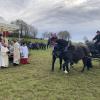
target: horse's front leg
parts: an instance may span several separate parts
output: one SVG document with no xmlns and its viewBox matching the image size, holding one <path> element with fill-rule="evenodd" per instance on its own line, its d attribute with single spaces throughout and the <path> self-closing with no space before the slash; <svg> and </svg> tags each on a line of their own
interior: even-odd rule
<svg viewBox="0 0 100 100">
<path fill-rule="evenodd" d="M 60 71 L 62 68 L 62 58 L 59 58 L 60 64 Z"/>
<path fill-rule="evenodd" d="M 63 69 L 64 73 L 68 73 L 69 71 L 69 66 L 68 68 L 69 63 L 68 62 L 64 62 L 63 67 Z"/>
<path fill-rule="evenodd" d="M 52 71 L 54 71 L 54 66 L 56 59 L 56 58 L 53 54 L 52 61 Z"/>
</svg>

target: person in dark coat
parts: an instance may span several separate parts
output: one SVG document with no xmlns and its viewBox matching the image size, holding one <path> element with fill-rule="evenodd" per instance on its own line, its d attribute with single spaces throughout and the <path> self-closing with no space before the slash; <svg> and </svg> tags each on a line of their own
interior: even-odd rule
<svg viewBox="0 0 100 100">
<path fill-rule="evenodd" d="M 95 32 L 98 34 L 93 38 L 93 41 L 95 41 L 95 46 L 96 48 L 99 52 L 100 54 L 100 31 Z"/>
</svg>

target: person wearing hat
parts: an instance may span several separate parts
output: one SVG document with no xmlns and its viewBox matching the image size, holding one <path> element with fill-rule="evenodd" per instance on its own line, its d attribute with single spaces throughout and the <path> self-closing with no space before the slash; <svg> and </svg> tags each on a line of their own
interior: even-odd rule
<svg viewBox="0 0 100 100">
<path fill-rule="evenodd" d="M 98 34 L 93 38 L 93 42 L 94 41 L 96 42 L 94 43 L 97 49 L 97 51 L 98 49 L 100 54 L 100 31 L 95 32 Z"/>
</svg>

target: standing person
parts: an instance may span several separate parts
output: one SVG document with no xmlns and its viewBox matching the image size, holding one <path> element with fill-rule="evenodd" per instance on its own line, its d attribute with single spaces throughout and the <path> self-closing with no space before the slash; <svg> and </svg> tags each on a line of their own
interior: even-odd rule
<svg viewBox="0 0 100 100">
<path fill-rule="evenodd" d="M 12 63 L 13 63 L 13 56 L 14 48 L 13 44 L 14 44 L 12 40 L 10 43 L 9 41 L 9 53 L 10 51 L 9 58 L 9 62 Z"/>
<path fill-rule="evenodd" d="M 96 42 L 95 43 L 96 48 L 99 52 L 100 54 L 100 31 L 95 32 L 98 34 L 92 39 Z"/>
<path fill-rule="evenodd" d="M 57 33 L 51 34 L 50 42 L 52 43 L 50 43 L 53 49 L 54 49 L 54 47 L 58 38 L 56 34 Z"/>
<path fill-rule="evenodd" d="M 24 43 L 22 43 L 21 50 L 21 62 L 20 60 L 21 64 L 28 64 L 28 60 L 29 52 L 27 45 Z"/>
<path fill-rule="evenodd" d="M 14 45 L 13 58 L 13 65 L 15 66 L 20 64 L 20 45 L 17 40 L 14 40 Z"/>
<path fill-rule="evenodd" d="M 50 41 L 50 36 L 47 42 L 47 50 L 48 48 L 49 47 L 51 46 Z"/>
<path fill-rule="evenodd" d="M 2 43 L 1 45 L 2 40 L 0 36 L 0 68 L 2 66 L 1 57 L 1 47 Z"/>
<path fill-rule="evenodd" d="M 0 58 L 1 62 L 1 68 L 5 68 L 8 67 L 9 63 L 8 58 L 8 53 L 9 51 L 7 46 L 2 40 L 1 47 L 1 60 Z"/>
</svg>

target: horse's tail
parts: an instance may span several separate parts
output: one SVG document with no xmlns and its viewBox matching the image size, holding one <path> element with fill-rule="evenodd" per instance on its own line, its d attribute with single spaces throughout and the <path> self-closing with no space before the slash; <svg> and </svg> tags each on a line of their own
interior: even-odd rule
<svg viewBox="0 0 100 100">
<path fill-rule="evenodd" d="M 90 56 L 90 51 L 88 47 L 89 46 L 83 45 L 82 48 L 85 54 L 86 61 L 86 65 L 89 70 L 90 67 L 91 69 L 93 65 L 92 64 L 92 60 Z"/>
</svg>

